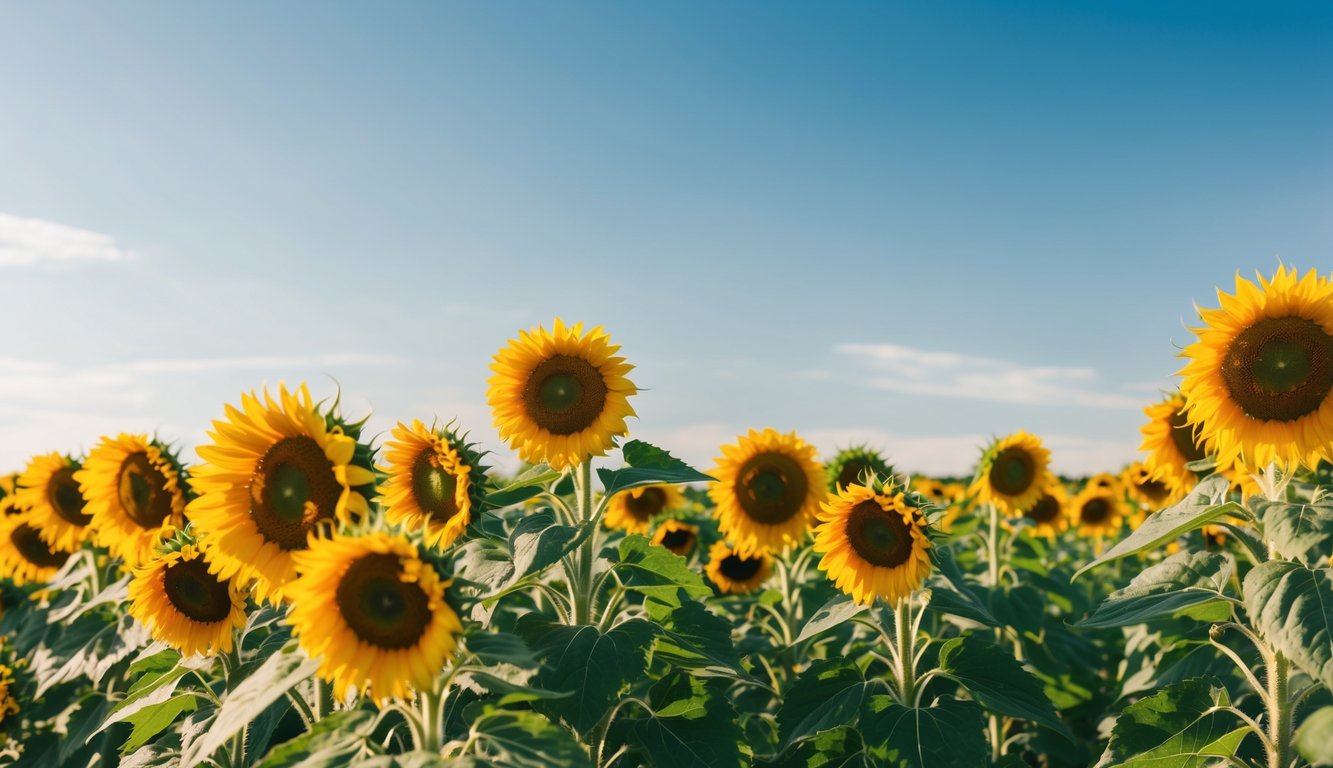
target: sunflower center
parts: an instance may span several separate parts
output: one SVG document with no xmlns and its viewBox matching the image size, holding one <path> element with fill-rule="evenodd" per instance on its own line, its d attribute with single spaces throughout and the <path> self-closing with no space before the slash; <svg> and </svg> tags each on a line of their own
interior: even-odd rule
<svg viewBox="0 0 1333 768">
<path fill-rule="evenodd" d="M 1195 442 L 1193 427 L 1188 423 L 1186 410 L 1182 408 L 1174 413 L 1171 420 L 1171 432 L 1172 438 L 1178 450 L 1188 463 L 1200 461 L 1207 457 L 1206 452 Z"/>
<path fill-rule="evenodd" d="M 896 567 L 907 561 L 912 551 L 912 539 L 908 525 L 901 514 L 886 511 L 874 499 L 856 503 L 848 517 L 845 530 L 849 542 L 858 555 L 867 562 L 880 567 Z"/>
<path fill-rule="evenodd" d="M 1228 348 L 1221 367 L 1222 378 L 1232 398 L 1251 418 L 1276 421 L 1293 421 L 1319 410 L 1333 387 L 1333 337 L 1318 324 L 1305 318 L 1289 317 L 1263 319 L 1241 331 Z"/>
<path fill-rule="evenodd" d="M 1033 457 L 1028 451 L 1016 446 L 1012 446 L 1001 450 L 992 463 L 988 476 L 991 486 L 1003 494 L 1009 496 L 1018 496 L 1027 490 L 1035 480 L 1035 463 Z"/>
<path fill-rule="evenodd" d="M 1103 498 L 1093 498 L 1084 503 L 1080 510 L 1080 516 L 1081 520 L 1087 523 L 1094 524 L 1101 523 L 1111 516 L 1112 506 L 1110 502 Z"/>
<path fill-rule="evenodd" d="M 791 457 L 778 453 L 759 453 L 745 462 L 738 473 L 737 492 L 739 503 L 748 517 L 760 523 L 772 525 L 786 522 L 800 512 L 805 503 L 808 489 L 808 480 L 801 466 Z"/>
<path fill-rule="evenodd" d="M 413 647 L 424 634 L 431 618 L 428 596 L 416 582 L 402 582 L 400 575 L 401 564 L 398 556 L 386 553 L 376 553 L 362 557 L 351 564 L 339 582 L 336 592 L 336 602 L 347 624 L 360 641 L 382 648 L 392 650 Z"/>
<path fill-rule="evenodd" d="M 843 489 L 849 486 L 860 484 L 862 473 L 870 467 L 865 461 L 857 459 L 851 459 L 844 463 L 837 477 L 836 481 L 839 489 Z"/>
<path fill-rule="evenodd" d="M 251 516 L 262 536 L 286 550 L 304 549 L 307 545 L 307 534 L 319 520 L 332 518 L 343 490 L 334 473 L 333 465 L 313 437 L 296 436 L 283 439 L 271 446 L 258 463 L 250 482 Z"/>
<path fill-rule="evenodd" d="M 201 558 L 178 561 L 167 567 L 163 577 L 164 590 L 170 602 L 183 615 L 194 621 L 202 623 L 214 623 L 227 619 L 232 609 L 231 595 L 228 583 L 220 580 L 208 571 L 206 562 Z"/>
<path fill-rule="evenodd" d="M 642 521 L 647 521 L 664 510 L 666 503 L 666 494 L 662 489 L 654 487 L 643 488 L 637 496 L 631 491 L 625 501 L 625 506 L 628 512 L 636 519 Z"/>
<path fill-rule="evenodd" d="M 1155 479 L 1150 479 L 1139 482 L 1137 485 L 1138 490 L 1153 503 L 1157 503 L 1166 498 L 1169 494 L 1169 490 L 1163 482 Z"/>
<path fill-rule="evenodd" d="M 63 565 L 68 558 L 68 554 L 63 552 L 53 552 L 41 538 L 37 530 L 26 523 L 21 523 L 11 532 L 11 540 L 24 559 L 36 566 L 43 568 L 57 568 Z"/>
<path fill-rule="evenodd" d="M 420 508 L 432 518 L 443 521 L 450 519 L 460 511 L 455 496 L 457 489 L 457 477 L 443 468 L 440 458 L 433 449 L 427 448 L 419 455 L 413 466 L 411 478 L 414 498 Z"/>
<path fill-rule="evenodd" d="M 88 525 L 91 521 L 91 516 L 83 512 L 85 501 L 74 478 L 74 468 L 65 466 L 53 475 L 47 485 L 47 494 L 49 502 L 61 518 L 72 524 L 80 527 Z"/>
<path fill-rule="evenodd" d="M 720 573 L 729 580 L 737 582 L 744 582 L 750 580 L 759 572 L 762 565 L 762 558 L 758 557 L 752 558 L 745 558 L 735 554 L 724 557 L 719 566 Z"/>
<path fill-rule="evenodd" d="M 689 547 L 694 538 L 694 533 L 687 529 L 673 529 L 663 534 L 661 541 L 662 546 L 671 551 L 678 552 Z"/>
<path fill-rule="evenodd" d="M 119 500 L 126 514 L 143 528 L 158 528 L 172 512 L 172 498 L 166 488 L 167 478 L 150 460 L 145 452 L 136 452 L 127 456 L 122 463 L 119 473 Z"/>
<path fill-rule="evenodd" d="M 1026 517 L 1038 523 L 1051 523 L 1058 519 L 1061 507 L 1059 501 L 1052 495 L 1046 494 L 1024 513 Z"/>
<path fill-rule="evenodd" d="M 524 391 L 524 402 L 527 413 L 538 426 L 556 435 L 568 435 L 580 432 L 594 425 L 603 412 L 608 390 L 600 371 L 587 360 L 569 355 L 555 355 L 536 366 L 529 376 Z"/>
</svg>

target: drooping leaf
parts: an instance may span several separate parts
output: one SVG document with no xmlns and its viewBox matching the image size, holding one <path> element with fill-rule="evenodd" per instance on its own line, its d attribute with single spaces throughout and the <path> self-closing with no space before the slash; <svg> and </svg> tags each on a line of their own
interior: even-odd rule
<svg viewBox="0 0 1333 768">
<path fill-rule="evenodd" d="M 796 640 L 797 643 L 801 642 L 842 624 L 867 610 L 868 606 L 857 604 L 849 596 L 842 594 L 832 598 L 813 614 L 801 630 Z"/>
<path fill-rule="evenodd" d="M 929 549 L 929 555 L 934 566 L 943 577 L 944 583 L 932 588 L 930 608 L 993 627 L 1002 626 L 976 592 L 982 587 L 970 584 L 962 572 L 948 547 L 936 546 Z"/>
<path fill-rule="evenodd" d="M 627 467 L 619 470 L 597 469 L 607 498 L 619 492 L 654 484 L 676 484 L 698 482 L 712 482 L 713 478 L 694 469 L 665 450 L 639 440 L 630 440 L 621 448 Z"/>
<path fill-rule="evenodd" d="M 777 717 L 783 752 L 795 744 L 837 727 L 854 724 L 867 693 L 866 681 L 862 670 L 848 659 L 814 661 L 795 681 L 782 697 Z"/>
<path fill-rule="evenodd" d="M 1247 611 L 1262 635 L 1297 666 L 1333 691 L 1333 578 L 1327 568 L 1313 570 L 1291 561 L 1270 561 L 1251 569 L 1244 581 L 1244 600 Z"/>
<path fill-rule="evenodd" d="M 591 768 L 592 763 L 584 749 L 567 730 L 558 726 L 537 712 L 501 709 L 488 704 L 479 706 L 471 714 L 472 729 L 481 750 L 490 758 L 487 765 L 510 766 L 517 768 L 549 768 L 553 766 L 567 766 L 571 768 Z"/>
<path fill-rule="evenodd" d="M 1333 537 L 1333 504 L 1293 504 L 1282 501 L 1272 501 L 1257 499 L 1251 502 L 1253 509 L 1263 525 L 1265 537 L 1272 542 L 1283 556 L 1296 559 L 1308 566 L 1318 564 L 1318 560 L 1327 557 Z"/>
<path fill-rule="evenodd" d="M 1202 677 L 1170 686 L 1125 708 L 1117 720 L 1107 749 L 1098 768 L 1204 768 L 1215 764 L 1218 757 L 1233 757 L 1249 731 L 1246 727 L 1236 728 L 1240 720 L 1232 713 L 1212 709 L 1231 705 L 1227 692 L 1215 678 Z"/>
<path fill-rule="evenodd" d="M 1307 716 L 1295 733 L 1293 743 L 1298 753 L 1314 766 L 1333 766 L 1333 706 L 1324 706 Z"/>
<path fill-rule="evenodd" d="M 669 605 L 680 606 L 683 596 L 701 598 L 712 594 L 700 575 L 689 567 L 686 559 L 660 546 L 652 545 L 648 538 L 640 534 L 630 534 L 619 545 L 619 562 L 613 566 L 621 576 L 623 585 L 627 588 Z"/>
<path fill-rule="evenodd" d="M 867 743 L 887 750 L 887 761 L 881 764 L 895 768 L 918 768 L 924 766 L 935 768 L 980 768 L 987 765 L 990 751 L 983 736 L 985 719 L 983 711 L 976 703 L 944 696 L 928 707 L 904 707 L 888 695 L 874 695 L 867 700 L 861 719 L 860 731 Z"/>
<path fill-rule="evenodd" d="M 529 468 L 503 486 L 486 495 L 486 504 L 495 509 L 521 503 L 541 493 L 548 485 L 561 477 L 561 473 L 544 464 L 540 464 Z"/>
<path fill-rule="evenodd" d="M 550 512 L 540 512 L 523 518 L 515 527 L 510 537 L 510 554 L 513 564 L 513 570 L 509 580 L 511 584 L 527 575 L 541 570 L 557 562 L 572 549 L 579 532 L 577 528 L 558 523 Z"/>
<path fill-rule="evenodd" d="M 1143 571 L 1133 578 L 1128 586 L 1111 594 L 1089 617 L 1075 623 L 1079 627 L 1093 629 L 1127 626 L 1161 618 L 1178 616 L 1187 611 L 1196 611 L 1209 604 L 1225 605 L 1224 592 L 1234 570 L 1234 564 L 1230 556 L 1223 553 L 1182 551 Z"/>
<path fill-rule="evenodd" d="M 1067 726 L 1058 717 L 1039 680 L 1021 666 L 1009 651 L 1003 649 L 975 632 L 945 642 L 940 650 L 939 667 L 943 674 L 963 685 L 980 704 L 993 712 L 1038 723 L 1063 735 L 1071 741 L 1075 739 Z"/>
</svg>

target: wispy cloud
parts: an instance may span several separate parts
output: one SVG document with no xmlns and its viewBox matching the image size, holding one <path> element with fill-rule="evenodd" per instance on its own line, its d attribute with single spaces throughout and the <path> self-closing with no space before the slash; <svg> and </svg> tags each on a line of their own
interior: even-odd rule
<svg viewBox="0 0 1333 768">
<path fill-rule="evenodd" d="M 1104 408 L 1137 408 L 1142 406 L 1142 398 L 1108 390 L 1095 369 L 1081 366 L 1028 366 L 1011 361 L 887 344 L 846 343 L 834 347 L 837 352 L 861 360 L 873 373 L 866 383 L 879 389 L 910 394 L 1014 403 L 1050 405 L 1054 404 Z"/>
<path fill-rule="evenodd" d="M 18 267 L 36 265 L 60 266 L 78 262 L 119 262 L 132 258 L 134 254 L 119 245 L 112 236 L 41 219 L 20 217 L 0 212 L 0 267 Z"/>
</svg>

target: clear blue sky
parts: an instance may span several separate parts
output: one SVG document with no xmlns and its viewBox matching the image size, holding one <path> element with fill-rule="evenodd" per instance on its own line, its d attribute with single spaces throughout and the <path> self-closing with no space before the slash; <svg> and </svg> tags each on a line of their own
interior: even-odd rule
<svg viewBox="0 0 1333 768">
<path fill-rule="evenodd" d="M 960 472 L 985 436 L 1025 428 L 1047 437 L 1064 470 L 1113 469 L 1135 456 L 1142 406 L 1171 384 L 1195 301 L 1207 306 L 1237 270 L 1333 266 L 1333 5 L 1223 2 L 787 3 L 38 3 L 0 4 L 0 465 L 13 468 L 34 451 L 84 449 L 107 430 L 152 430 L 194 445 L 225 402 L 266 381 L 309 379 L 325 395 L 339 382 L 350 412 L 374 408 L 376 430 L 398 419 L 457 416 L 495 448 L 484 397 L 490 357 L 517 330 L 560 317 L 605 325 L 638 368 L 635 433 L 699 461 L 747 426 L 800 430 L 826 450 L 859 438 L 880 445 L 905 467 Z"/>
</svg>

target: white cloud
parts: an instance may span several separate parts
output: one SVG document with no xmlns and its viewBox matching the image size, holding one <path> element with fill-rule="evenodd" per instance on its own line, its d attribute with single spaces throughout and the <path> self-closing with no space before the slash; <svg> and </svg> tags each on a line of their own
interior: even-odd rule
<svg viewBox="0 0 1333 768">
<path fill-rule="evenodd" d="M 111 262 L 123 261 L 133 257 L 132 253 L 118 245 L 112 236 L 40 219 L 26 218 L 0 213 L 0 267 L 17 267 L 35 265 L 65 265 L 77 261 Z"/>
<path fill-rule="evenodd" d="M 166 359 L 138 361 L 110 366 L 113 370 L 137 373 L 191 373 L 224 370 L 305 368 L 325 366 L 354 367 L 362 366 L 371 367 L 394 365 L 403 362 L 401 358 L 385 355 L 357 354 L 352 353 L 309 356 L 260 356 Z"/>
<path fill-rule="evenodd" d="M 922 350 L 898 345 L 848 343 L 835 346 L 835 351 L 859 359 L 875 372 L 867 383 L 879 389 L 909 394 L 1041 405 L 1073 405 L 1101 408 L 1142 408 L 1142 398 L 1103 390 L 1098 372 L 1090 367 L 1050 366 L 1027 366 L 1010 361 L 938 351 Z"/>
</svg>

